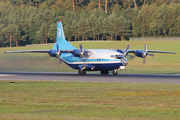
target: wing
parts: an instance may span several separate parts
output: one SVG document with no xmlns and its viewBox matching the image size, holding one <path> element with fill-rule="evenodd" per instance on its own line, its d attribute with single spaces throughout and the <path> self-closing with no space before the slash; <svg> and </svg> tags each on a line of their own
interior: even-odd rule
<svg viewBox="0 0 180 120">
<path fill-rule="evenodd" d="M 126 53 L 132 53 L 136 54 L 136 53 L 140 54 L 144 54 L 144 55 L 150 53 L 148 52 L 157 53 L 163 53 L 174 54 L 178 54 L 175 52 L 164 51 L 154 50 L 148 50 L 147 47 L 148 49 L 148 44 L 145 44 L 145 49 L 143 50 L 129 50 L 130 45 L 128 43 L 126 50 L 122 49 L 118 49 L 115 51 L 120 52 L 125 54 L 123 55 L 129 55 Z M 151 54 L 149 54 L 149 55 L 150 55 Z"/>
<path fill-rule="evenodd" d="M 71 53 L 75 56 L 79 57 L 81 53 L 81 50 L 79 49 L 69 49 L 65 50 L 59 50 L 61 51 L 55 50 L 30 50 L 16 51 L 12 51 L 4 52 L 4 54 L 9 53 L 47 53 L 51 56 L 54 57 L 58 55 L 56 54 L 60 55 L 59 54 L 67 53 Z M 88 56 L 86 55 L 90 55 L 91 51 L 85 49 L 82 54 Z"/>
<path fill-rule="evenodd" d="M 52 50 L 24 50 L 22 51 L 12 51 L 4 52 L 4 54 L 9 53 L 48 53 Z M 73 53 L 74 50 L 60 50 L 61 53 Z M 56 51 L 56 50 L 55 49 L 55 51 Z"/>
<path fill-rule="evenodd" d="M 9 53 L 28 53 L 26 52 L 31 53 L 48 53 L 52 50 L 25 50 L 21 51 L 12 51 L 4 52 L 4 54 Z M 77 50 L 81 51 L 79 49 L 67 50 L 69 49 L 65 50 L 60 50 L 61 53 L 72 53 L 76 50 Z M 91 51 L 87 50 L 85 50 L 83 51 L 88 53 Z"/>
<path fill-rule="evenodd" d="M 147 52 L 158 53 L 163 53 L 174 54 L 178 54 L 175 52 L 163 51 L 151 50 L 147 50 Z"/>
<path fill-rule="evenodd" d="M 72 53 L 76 51 L 80 51 L 81 53 L 81 50 L 79 49 L 75 49 L 69 50 L 71 49 L 67 50 L 69 49 L 65 50 L 60 50 L 61 53 Z M 92 52 L 90 50 L 84 49 L 83 52 L 87 53 Z"/>
<path fill-rule="evenodd" d="M 4 54 L 9 53 L 49 53 L 51 51 L 49 50 L 25 50 L 21 51 L 14 51 L 4 52 Z"/>
<path fill-rule="evenodd" d="M 164 51 L 154 50 L 147 50 L 147 52 L 156 53 L 161 53 L 174 54 L 178 54 L 175 52 Z M 142 50 L 128 50 L 128 53 L 136 53 L 138 51 L 144 51 Z M 126 50 L 121 50 L 124 51 Z"/>
</svg>

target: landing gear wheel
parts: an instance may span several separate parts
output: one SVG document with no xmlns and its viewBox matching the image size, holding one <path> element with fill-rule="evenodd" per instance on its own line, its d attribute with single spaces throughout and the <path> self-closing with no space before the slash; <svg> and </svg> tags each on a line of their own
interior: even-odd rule
<svg viewBox="0 0 180 120">
<path fill-rule="evenodd" d="M 109 71 L 101 71 L 101 73 L 100 71 L 101 75 L 108 75 Z"/>
<path fill-rule="evenodd" d="M 81 71 L 79 69 L 78 71 L 78 75 L 81 75 Z"/>
<path fill-rule="evenodd" d="M 115 69 L 112 73 L 113 75 L 117 75 L 118 73 L 117 69 L 116 71 Z"/>
<path fill-rule="evenodd" d="M 78 73 L 80 75 L 86 75 L 86 70 L 79 70 Z"/>
<path fill-rule="evenodd" d="M 83 70 L 83 75 L 86 75 L 86 70 Z"/>
</svg>

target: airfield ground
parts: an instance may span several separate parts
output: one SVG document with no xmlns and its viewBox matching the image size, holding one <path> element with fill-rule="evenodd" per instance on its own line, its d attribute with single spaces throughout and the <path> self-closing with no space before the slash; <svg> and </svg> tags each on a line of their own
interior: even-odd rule
<svg viewBox="0 0 180 120">
<path fill-rule="evenodd" d="M 70 82 L 48 81 L 22 81 L 16 80 L 15 83 L 11 83 L 11 80 L 0 80 L 0 119 L 63 119 L 77 119 L 75 120 L 84 119 L 93 119 L 97 120 L 108 119 L 114 119 L 153 120 L 180 120 L 180 86 L 179 84 L 135 83 L 128 83 L 124 82 L 120 83 L 102 82 Z M 147 63 L 143 66 L 143 59 L 137 57 L 133 60 L 129 60 L 129 64 L 125 70 L 121 71 L 123 73 L 156 73 L 160 74 L 163 73 L 180 74 L 180 41 L 128 41 L 114 42 L 108 41 L 110 42 L 81 42 L 84 49 L 103 48 L 114 49 L 118 48 L 125 49 L 129 42 L 131 45 L 130 49 L 144 49 L 144 44 L 148 43 L 148 49 L 177 52 L 179 54 L 156 54 L 156 57 L 147 57 Z M 68 72 L 76 71 L 71 69 L 64 64 L 58 66 L 58 60 L 54 58 L 49 58 L 47 54 L 36 54 L 32 53 L 22 54 L 3 54 L 3 52 L 8 51 L 26 50 L 35 49 L 51 49 L 53 45 L 46 45 L 44 46 L 18 47 L 8 48 L 0 48 L 0 71 L 41 71 L 62 72 L 70 71 Z M 74 42 L 73 45 L 78 48 L 80 42 Z"/>
<path fill-rule="evenodd" d="M 16 83 L 9 83 L 12 81 L 0 81 L 0 119 L 38 119 L 63 119 L 61 120 L 70 119 L 76 120 L 83 119 L 94 119 L 98 120 L 107 119 L 124 119 L 129 120 L 127 119 L 140 120 L 138 119 L 155 120 L 179 120 L 180 118 L 180 84 L 158 84 L 136 83 L 124 83 L 90 82 L 69 82 L 47 81 L 13 81 Z"/>
</svg>

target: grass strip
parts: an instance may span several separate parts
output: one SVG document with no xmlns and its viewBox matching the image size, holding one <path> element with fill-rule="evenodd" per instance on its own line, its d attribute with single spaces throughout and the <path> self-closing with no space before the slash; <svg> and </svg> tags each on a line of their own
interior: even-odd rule
<svg viewBox="0 0 180 120">
<path fill-rule="evenodd" d="M 180 119 L 180 84 L 159 84 L 137 83 L 123 83 L 89 82 L 70 82 L 48 81 L 20 81 L 16 80 L 14 84 L 9 83 L 12 81 L 0 81 L 0 119 L 62 119 L 112 119 L 141 119 L 154 120 L 171 119 L 176 120 Z"/>
</svg>

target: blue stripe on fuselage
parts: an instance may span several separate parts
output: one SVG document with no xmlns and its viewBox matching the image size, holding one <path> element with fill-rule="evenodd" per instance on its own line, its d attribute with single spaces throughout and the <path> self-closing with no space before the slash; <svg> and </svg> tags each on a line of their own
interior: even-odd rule
<svg viewBox="0 0 180 120">
<path fill-rule="evenodd" d="M 102 64 L 89 64 L 87 65 L 91 65 L 96 67 L 92 70 L 91 70 L 90 69 L 86 71 L 106 71 L 117 69 L 121 66 L 125 66 L 121 63 L 104 63 Z M 83 64 L 68 64 L 71 68 L 75 69 L 79 69 L 79 67 L 78 66 Z"/>
<path fill-rule="evenodd" d="M 69 66 L 74 69 L 79 69 L 78 65 L 79 66 L 80 65 L 84 65 L 84 64 L 88 65 L 92 65 L 96 67 L 92 70 L 88 70 L 91 71 L 99 71 L 108 70 L 106 71 L 111 70 L 118 69 L 120 65 L 121 66 L 124 66 L 121 61 L 122 60 L 114 59 L 100 59 L 102 58 L 96 59 L 87 59 L 76 57 L 75 57 L 70 53 L 65 54 L 67 53 L 61 55 L 61 59 Z"/>
</svg>

